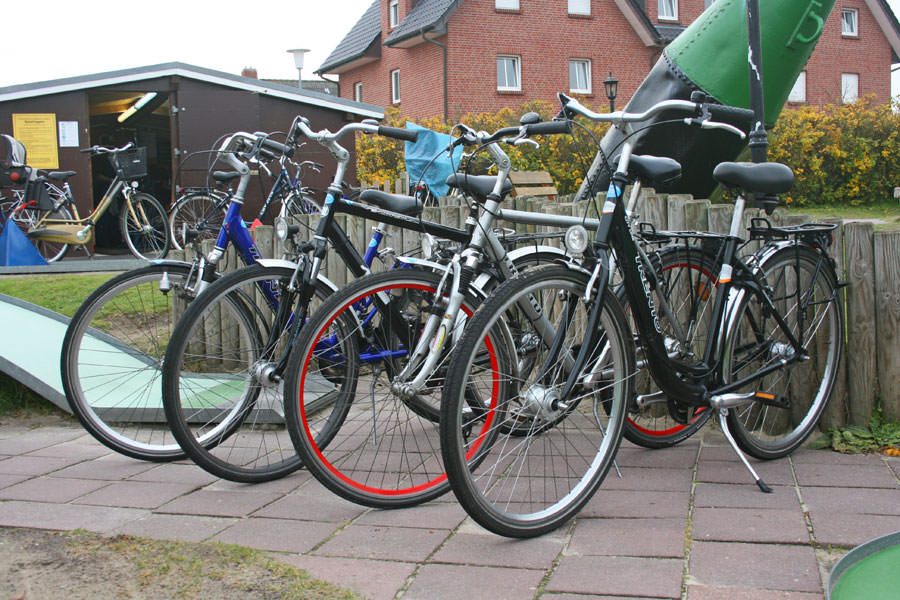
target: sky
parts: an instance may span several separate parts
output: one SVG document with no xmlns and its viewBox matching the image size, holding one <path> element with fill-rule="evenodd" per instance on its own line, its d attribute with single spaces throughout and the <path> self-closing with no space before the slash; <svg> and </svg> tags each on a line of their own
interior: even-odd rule
<svg viewBox="0 0 900 600">
<path fill-rule="evenodd" d="M 244 67 L 256 67 L 260 78 L 285 79 L 296 78 L 297 72 L 289 48 L 309 48 L 302 73 L 304 79 L 315 79 L 315 71 L 371 4 L 372 0 L 266 0 L 258 5 L 244 0 L 219 0 L 215 3 L 204 0 L 159 0 L 146 4 L 107 0 L 76 2 L 69 0 L 32 0 L 28 5 L 28 15 L 44 15 L 48 29 L 18 21 L 3 28 L 2 37 L 7 58 L 0 69 L 0 87 L 176 61 L 239 75 Z M 900 71 L 892 75 L 892 95 L 900 94 L 900 76 Z M 900 0 L 888 0 L 896 14 L 900 16 Z"/>
</svg>

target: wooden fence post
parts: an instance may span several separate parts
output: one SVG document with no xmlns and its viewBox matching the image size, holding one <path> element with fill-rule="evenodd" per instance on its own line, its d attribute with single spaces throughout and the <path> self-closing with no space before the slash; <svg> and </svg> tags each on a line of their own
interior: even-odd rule
<svg viewBox="0 0 900 600">
<path fill-rule="evenodd" d="M 848 348 L 845 347 L 840 359 L 834 385 L 829 403 L 826 407 L 820 422 L 820 428 L 824 429 L 846 426 L 849 419 L 849 402 L 847 386 L 847 366 Z M 834 218 L 823 219 L 823 222 L 837 223 L 838 227 L 832 232 L 833 244 L 828 253 L 835 259 L 835 270 L 839 281 L 845 281 L 844 238 L 842 220 Z M 846 293 L 844 288 L 838 291 L 838 309 L 842 315 L 846 315 Z M 846 339 L 847 322 L 841 334 Z"/>
<path fill-rule="evenodd" d="M 854 222 L 844 226 L 846 278 L 849 284 L 847 291 L 847 335 L 849 418 L 850 424 L 867 425 L 872 412 L 876 390 L 876 346 L 874 282 L 872 276 L 874 267 L 873 228 L 871 223 Z"/>
<path fill-rule="evenodd" d="M 666 229 L 676 231 L 680 231 L 685 230 L 685 219 L 684 206 L 686 202 L 692 199 L 691 195 L 681 194 L 672 194 L 667 196 L 667 222 Z"/>
<path fill-rule="evenodd" d="M 897 342 L 900 338 L 900 232 L 893 231 L 874 233 L 874 276 L 876 348 L 878 375 L 878 392 L 883 404 L 885 417 L 891 420 L 900 420 L 900 347 Z"/>
</svg>

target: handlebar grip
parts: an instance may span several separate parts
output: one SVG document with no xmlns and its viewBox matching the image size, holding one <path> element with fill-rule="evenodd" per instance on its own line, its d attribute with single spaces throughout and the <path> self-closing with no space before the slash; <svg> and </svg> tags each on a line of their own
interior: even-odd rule
<svg viewBox="0 0 900 600">
<path fill-rule="evenodd" d="M 289 157 L 293 155 L 293 148 L 289 146 L 274 141 L 268 138 L 264 138 L 261 143 L 261 147 L 267 149 L 272 150 L 278 153 Z"/>
<path fill-rule="evenodd" d="M 570 132 L 570 121 L 549 121 L 548 122 L 544 122 L 527 125 L 526 128 L 528 135 L 539 135 L 543 134 L 547 135 L 552 134 L 564 134 Z"/>
<path fill-rule="evenodd" d="M 82 153 L 90 153 L 94 152 L 94 148 L 92 147 L 88 147 L 90 148 L 85 148 L 79 149 L 79 152 Z"/>
<path fill-rule="evenodd" d="M 710 116 L 716 119 L 724 119 L 746 125 L 752 125 L 755 119 L 755 113 L 751 110 L 743 108 L 716 104 L 706 104 L 709 110 Z"/>
<path fill-rule="evenodd" d="M 383 126 L 379 126 L 377 132 L 380 135 L 397 139 L 405 140 L 411 142 L 416 142 L 418 137 L 418 132 L 414 130 Z"/>
<path fill-rule="evenodd" d="M 496 131 L 488 138 L 481 141 L 484 143 L 490 143 L 498 140 L 505 137 L 518 135 L 521 127 L 506 127 L 500 129 Z"/>
<path fill-rule="evenodd" d="M 262 156 L 268 160 L 273 160 L 276 156 L 275 154 L 263 148 L 260 148 L 259 152 L 261 156 Z"/>
</svg>

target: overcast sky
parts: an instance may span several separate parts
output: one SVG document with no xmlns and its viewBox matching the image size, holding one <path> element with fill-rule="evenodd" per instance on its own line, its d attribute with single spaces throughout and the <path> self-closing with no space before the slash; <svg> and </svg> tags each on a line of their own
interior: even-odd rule
<svg viewBox="0 0 900 600">
<path fill-rule="evenodd" d="M 155 0 L 151 4 L 105 0 L 74 2 L 70 0 L 33 0 L 21 11 L 9 11 L 0 38 L 6 51 L 0 74 L 0 87 L 176 61 L 237 74 L 245 67 L 255 67 L 261 78 L 296 78 L 293 57 L 285 51 L 292 48 L 309 48 L 303 73 L 304 78 L 314 78 L 313 73 L 371 4 L 372 0 L 266 0 L 260 3 L 232 0 L 220 0 L 214 3 L 201 0 Z M 893 95 L 900 93 L 899 73 L 893 76 Z M 900 14 L 900 0 L 888 0 L 896 14 Z"/>
</svg>

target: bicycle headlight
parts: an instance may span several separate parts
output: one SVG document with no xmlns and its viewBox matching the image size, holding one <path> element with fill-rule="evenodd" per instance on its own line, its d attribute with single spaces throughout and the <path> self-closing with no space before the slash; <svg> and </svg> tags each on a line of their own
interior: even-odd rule
<svg viewBox="0 0 900 600">
<path fill-rule="evenodd" d="M 567 250 L 574 255 L 582 255 L 586 249 L 589 241 L 589 237 L 586 228 L 581 225 L 572 225 L 566 232 L 564 240 Z"/>
<path fill-rule="evenodd" d="M 422 255 L 424 259 L 430 259 L 433 257 L 437 247 L 437 241 L 435 237 L 430 234 L 425 234 L 421 240 Z"/>
<path fill-rule="evenodd" d="M 283 242 L 287 240 L 289 233 L 289 225 L 286 219 L 282 217 L 275 218 L 274 225 L 275 236 L 279 241 Z"/>
</svg>

